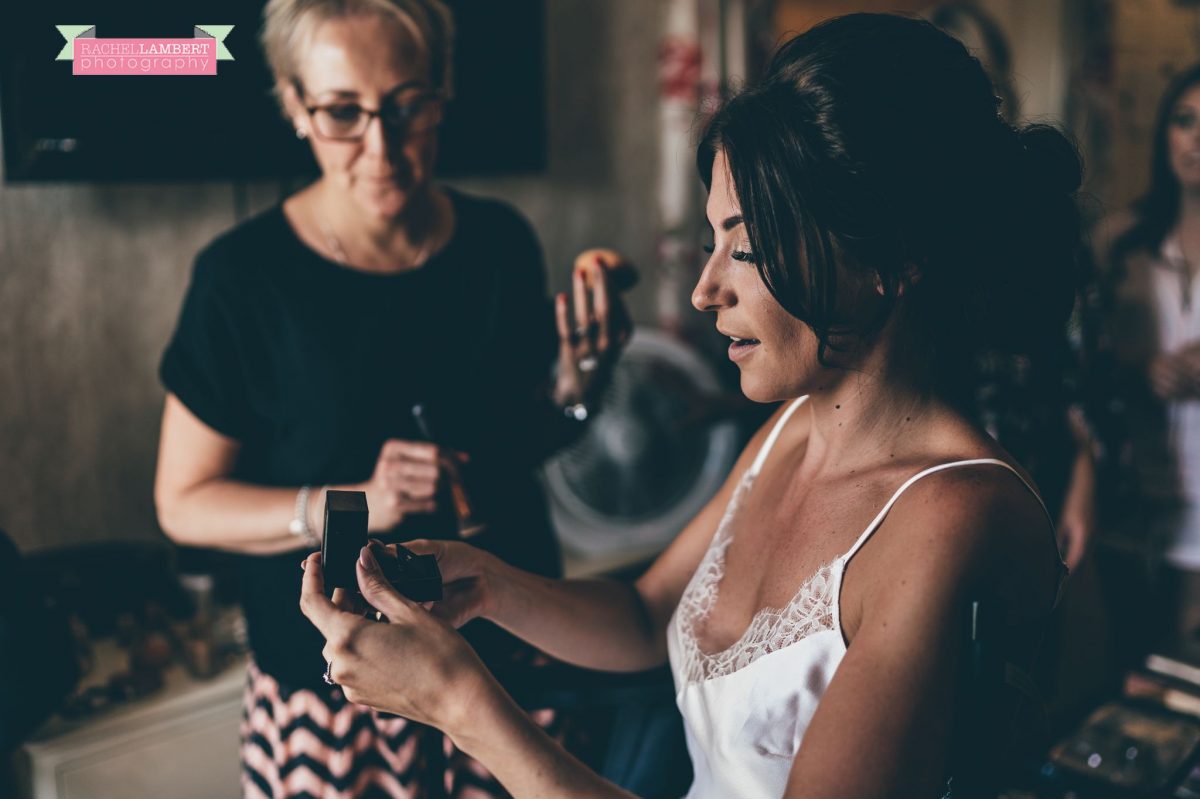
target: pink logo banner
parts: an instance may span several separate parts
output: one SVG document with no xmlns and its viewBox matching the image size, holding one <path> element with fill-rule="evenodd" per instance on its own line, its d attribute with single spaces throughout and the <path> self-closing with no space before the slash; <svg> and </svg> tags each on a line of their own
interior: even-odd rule
<svg viewBox="0 0 1200 799">
<path fill-rule="evenodd" d="M 78 39 L 74 41 L 73 75 L 213 75 L 217 74 L 216 43 L 214 39 L 96 38 L 92 39 Z"/>
<path fill-rule="evenodd" d="M 217 75 L 217 61 L 234 59 L 223 41 L 234 25 L 196 25 L 194 38 L 98 38 L 95 25 L 57 25 L 57 29 L 67 41 L 55 60 L 71 60 L 73 75 L 127 76 L 132 75 Z"/>
</svg>

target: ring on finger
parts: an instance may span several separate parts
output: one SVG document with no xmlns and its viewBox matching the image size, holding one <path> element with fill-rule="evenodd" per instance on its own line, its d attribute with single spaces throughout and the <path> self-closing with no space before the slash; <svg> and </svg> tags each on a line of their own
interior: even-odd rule
<svg viewBox="0 0 1200 799">
<path fill-rule="evenodd" d="M 589 373 L 595 371 L 600 363 L 594 355 L 588 355 L 581 358 L 577 361 L 577 367 L 580 372 L 585 373 Z"/>
</svg>

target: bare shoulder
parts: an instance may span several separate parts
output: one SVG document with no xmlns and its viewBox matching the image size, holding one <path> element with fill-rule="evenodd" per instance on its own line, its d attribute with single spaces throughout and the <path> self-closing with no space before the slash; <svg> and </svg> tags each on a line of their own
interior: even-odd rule
<svg viewBox="0 0 1200 799">
<path fill-rule="evenodd" d="M 1051 523 L 1039 498 L 1014 471 L 994 463 L 959 465 L 927 475 L 910 486 L 897 502 L 874 536 L 874 550 L 862 565 L 877 578 L 870 582 L 885 596 L 916 587 L 946 596 L 981 592 L 1009 598 L 1008 606 L 1016 615 L 1038 615 L 1052 598 L 1057 585 L 1057 555 Z M 903 572 L 912 578 L 904 581 L 884 580 L 883 565 L 892 574 Z"/>
<path fill-rule="evenodd" d="M 927 475 L 914 483 L 899 499 L 889 517 L 895 538 L 902 539 L 918 535 L 931 547 L 971 550 L 987 546 L 996 535 L 1005 535 L 1016 528 L 1033 527 L 1046 534 L 1049 522 L 1038 495 L 1031 489 L 1032 481 L 1019 467 L 1009 463 L 1010 469 L 996 462 L 1004 459 L 986 456 L 988 460 L 977 463 L 961 463 Z"/>
</svg>

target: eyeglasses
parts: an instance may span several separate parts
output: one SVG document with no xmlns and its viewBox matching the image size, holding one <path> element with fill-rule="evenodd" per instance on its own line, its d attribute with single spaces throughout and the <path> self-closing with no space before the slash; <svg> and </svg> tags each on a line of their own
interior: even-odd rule
<svg viewBox="0 0 1200 799">
<path fill-rule="evenodd" d="M 377 110 L 369 110 L 352 101 L 339 101 L 321 105 L 304 106 L 312 121 L 315 134 L 322 139 L 341 141 L 353 141 L 361 139 L 366 132 L 373 118 L 379 117 L 389 132 L 404 137 L 429 131 L 441 123 L 445 97 L 440 92 L 427 90 L 403 100 L 386 99 Z M 302 86 L 297 79 L 294 85 L 299 96 L 303 99 L 304 94 Z"/>
</svg>

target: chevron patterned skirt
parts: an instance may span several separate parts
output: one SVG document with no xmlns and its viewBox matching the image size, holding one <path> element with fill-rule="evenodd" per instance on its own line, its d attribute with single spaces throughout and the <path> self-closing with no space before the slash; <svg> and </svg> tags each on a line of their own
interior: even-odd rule
<svg viewBox="0 0 1200 799">
<path fill-rule="evenodd" d="M 249 799 L 481 799 L 509 796 L 481 765 L 458 750 L 437 730 L 348 702 L 338 686 L 319 691 L 301 689 L 287 692 L 271 676 L 261 673 L 250 660 L 244 699 L 241 746 L 243 796 Z M 545 727 L 553 722 L 553 711 L 545 711 L 534 716 Z"/>
</svg>

